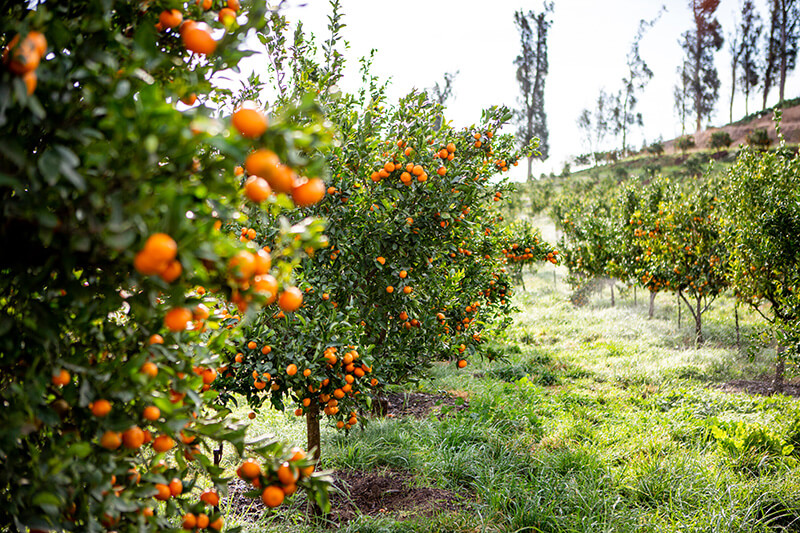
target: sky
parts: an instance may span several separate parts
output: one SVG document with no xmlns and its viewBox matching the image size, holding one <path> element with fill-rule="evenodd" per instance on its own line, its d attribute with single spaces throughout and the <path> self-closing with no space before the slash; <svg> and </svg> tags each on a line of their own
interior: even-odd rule
<svg viewBox="0 0 800 533">
<path fill-rule="evenodd" d="M 513 13 L 520 9 L 541 11 L 543 1 L 517 0 L 341 0 L 349 69 L 341 86 L 349 92 L 358 88 L 358 59 L 376 50 L 373 72 L 382 79 L 392 78 L 388 95 L 393 101 L 414 88 L 426 89 L 443 80 L 444 73 L 459 71 L 454 83 L 454 95 L 447 104 L 446 117 L 458 128 L 478 122 L 482 109 L 495 105 L 515 107 L 519 93 L 513 62 L 520 49 L 519 36 L 513 22 Z M 551 149 L 548 161 L 534 163 L 534 174 L 559 172 L 571 157 L 587 151 L 575 122 L 583 108 L 592 109 L 600 90 L 618 91 L 625 71 L 625 59 L 641 19 L 653 19 L 663 5 L 667 9 L 642 41 L 641 54 L 655 75 L 641 94 L 638 110 L 643 114 L 645 126 L 634 130 L 629 145 L 640 147 L 643 141 L 674 138 L 682 132 L 673 108 L 673 89 L 683 55 L 677 40 L 693 23 L 687 0 L 556 0 L 548 40 L 549 73 L 546 82 L 545 101 Z M 330 8 L 326 0 L 290 0 L 285 12 L 290 22 L 299 20 L 320 39 L 324 39 Z M 728 123 L 731 80 L 727 40 L 715 57 L 721 83 L 720 96 L 711 126 Z M 717 15 L 726 37 L 733 30 L 741 0 L 722 0 Z M 787 80 L 786 98 L 797 97 L 800 72 L 793 73 Z M 744 115 L 744 97 L 737 93 L 734 108 L 734 120 Z M 525 164 L 512 169 L 511 179 L 524 180 Z M 749 112 L 760 109 L 761 96 L 751 96 Z M 766 0 L 755 1 L 764 21 L 767 17 Z M 265 69 L 263 59 L 255 59 L 251 66 L 257 71 Z M 773 90 L 767 105 L 777 103 L 777 90 Z M 691 132 L 694 122 L 686 126 Z M 503 130 L 512 133 L 513 126 Z"/>
</svg>

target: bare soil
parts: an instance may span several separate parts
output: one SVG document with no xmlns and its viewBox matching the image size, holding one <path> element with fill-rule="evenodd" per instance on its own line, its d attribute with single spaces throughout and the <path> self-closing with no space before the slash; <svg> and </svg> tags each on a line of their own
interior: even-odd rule
<svg viewBox="0 0 800 533">
<path fill-rule="evenodd" d="M 413 475 L 408 472 L 392 469 L 379 471 L 342 470 L 333 472 L 334 488 L 330 493 L 331 512 L 325 517 L 331 528 L 345 524 L 360 515 L 376 516 L 387 515 L 397 520 L 404 520 L 422 517 L 428 517 L 438 513 L 456 511 L 467 505 L 471 498 L 460 495 L 452 491 L 431 487 L 420 487 L 416 485 Z M 244 522 L 257 522 L 268 510 L 259 497 L 249 497 L 245 495 L 253 486 L 239 479 L 233 479 L 228 486 L 228 495 L 221 503 L 222 508 L 227 508 L 227 500 L 231 501 L 231 513 Z"/>
<path fill-rule="evenodd" d="M 463 392 L 454 391 L 446 393 L 434 394 L 413 392 L 409 393 L 393 393 L 383 396 L 387 403 L 385 415 L 389 417 L 410 417 L 423 418 L 431 414 L 437 415 L 441 414 L 443 409 L 455 412 L 467 409 L 469 404 L 467 394 Z"/>
<path fill-rule="evenodd" d="M 723 383 L 720 388 L 727 392 L 744 392 L 750 394 L 768 396 L 775 394 L 771 380 L 767 379 L 763 380 L 736 380 Z M 788 382 L 784 384 L 782 393 L 788 396 L 800 397 L 800 383 L 794 383 Z"/>
</svg>

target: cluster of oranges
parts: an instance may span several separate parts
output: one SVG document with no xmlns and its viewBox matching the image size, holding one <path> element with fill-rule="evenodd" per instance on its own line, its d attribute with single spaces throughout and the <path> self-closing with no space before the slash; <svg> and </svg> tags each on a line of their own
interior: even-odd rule
<svg viewBox="0 0 800 533">
<path fill-rule="evenodd" d="M 21 77 L 26 86 L 27 92 L 30 96 L 34 92 L 37 84 L 37 77 L 35 72 L 46 52 L 47 48 L 47 41 L 44 35 L 40 31 L 31 30 L 21 41 L 19 33 L 11 40 L 4 50 L 3 55 L 3 61 L 11 72 Z"/>
<path fill-rule="evenodd" d="M 425 183 L 428 179 L 428 175 L 425 169 L 421 164 L 409 161 L 404 165 L 401 160 L 405 157 L 407 161 L 414 151 L 411 147 L 408 147 L 406 141 L 397 141 L 397 147 L 404 150 L 390 155 L 387 151 L 382 154 L 383 157 L 391 157 L 390 161 L 385 161 L 378 169 L 373 171 L 370 175 L 370 179 L 377 183 L 391 176 L 396 173 L 399 173 L 399 179 L 405 186 L 410 186 L 414 180 L 420 183 Z M 453 159 L 456 148 L 453 142 L 434 152 L 433 157 L 448 161 Z M 440 176 L 444 176 L 447 172 L 447 168 L 441 164 L 435 172 Z M 391 144 L 390 140 L 385 143 Z"/>
<path fill-rule="evenodd" d="M 299 177 L 290 167 L 282 163 L 277 154 L 270 150 L 261 148 L 253 151 L 246 158 L 244 168 L 248 175 L 244 185 L 245 194 L 249 200 L 258 203 L 265 201 L 274 193 L 282 193 L 290 196 L 297 207 L 309 207 L 319 202 L 327 194 L 324 182 L 318 178 Z M 268 129 L 268 119 L 254 102 L 245 102 L 235 110 L 231 118 L 233 125 L 242 136 L 253 139 L 261 137 Z"/>
<path fill-rule="evenodd" d="M 217 43 L 212 36 L 210 29 L 206 24 L 191 20 L 184 20 L 183 13 L 176 9 L 168 9 L 161 12 L 159 16 L 159 21 L 155 26 L 158 31 L 178 31 L 185 48 L 191 52 L 203 55 L 213 54 L 216 49 Z M 240 7 L 239 0 L 227 0 L 227 6 L 219 10 L 217 19 L 226 28 L 231 27 L 236 21 L 237 12 Z M 212 7 L 212 0 L 198 0 L 197 4 L 207 11 Z"/>
<path fill-rule="evenodd" d="M 184 530 L 195 531 L 205 529 L 212 529 L 220 532 L 224 526 L 224 518 L 215 510 L 219 505 L 220 499 L 218 493 L 211 488 L 201 493 L 198 504 L 194 506 L 194 510 L 184 514 L 181 521 L 181 526 Z M 208 512 L 206 506 L 214 508 Z"/>
<path fill-rule="evenodd" d="M 182 267 L 180 262 L 176 260 L 178 249 L 177 244 L 173 238 L 164 233 L 156 233 L 149 236 L 142 249 L 135 255 L 134 266 L 137 271 L 144 275 L 158 275 L 168 283 L 175 281 L 180 275 L 182 271 Z"/>
<path fill-rule="evenodd" d="M 237 475 L 242 479 L 250 483 L 256 488 L 262 490 L 262 500 L 266 506 L 273 508 L 281 505 L 286 497 L 292 495 L 297 489 L 297 483 L 303 479 L 311 476 L 314 470 L 313 464 L 306 466 L 299 466 L 298 463 L 306 462 L 306 453 L 300 447 L 295 447 L 290 451 L 291 457 L 277 465 L 265 464 L 264 468 L 257 462 L 251 459 L 244 461 L 236 470 Z"/>
</svg>

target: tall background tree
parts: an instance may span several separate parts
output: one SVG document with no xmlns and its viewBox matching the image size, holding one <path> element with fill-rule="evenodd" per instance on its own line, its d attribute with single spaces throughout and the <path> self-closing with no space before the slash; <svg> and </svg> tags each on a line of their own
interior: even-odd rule
<svg viewBox="0 0 800 533">
<path fill-rule="evenodd" d="M 752 0 L 745 0 L 742 5 L 741 12 L 741 20 L 739 26 L 739 39 L 737 49 L 738 66 L 741 70 L 738 75 L 738 80 L 734 77 L 734 81 L 740 83 L 745 99 L 745 114 L 749 114 L 749 98 L 751 90 L 757 86 L 760 80 L 761 58 L 759 43 L 763 32 L 763 22 Z M 736 66 L 734 66 L 734 76 L 736 71 Z"/>
<path fill-rule="evenodd" d="M 609 109 L 614 98 L 601 89 L 596 102 L 596 106 L 594 110 L 584 109 L 578 117 L 577 124 L 582 133 L 584 141 L 594 162 L 595 166 L 599 163 L 603 142 L 609 130 Z"/>
<path fill-rule="evenodd" d="M 542 159 L 546 160 L 549 154 L 549 136 L 544 105 L 545 80 L 549 69 L 547 54 L 547 33 L 552 22 L 550 18 L 554 6 L 553 2 L 545 2 L 538 14 L 531 9 L 526 13 L 521 10 L 514 13 L 514 21 L 520 34 L 521 50 L 514 63 L 517 67 L 517 78 L 520 88 L 519 108 L 516 112 L 516 118 L 519 125 L 517 136 L 522 145 L 526 146 L 535 138 L 539 138 L 538 151 Z M 527 155 L 528 164 L 527 173 L 528 180 L 532 180 L 532 162 L 535 154 L 531 153 Z"/>
<path fill-rule="evenodd" d="M 762 109 L 766 108 L 767 98 L 772 87 L 776 82 L 779 87 L 779 102 L 784 101 L 786 76 L 795 68 L 798 51 L 798 38 L 800 38 L 800 5 L 797 0 L 770 0 L 770 30 L 766 37 L 766 56 L 763 83 L 763 94 Z"/>
<path fill-rule="evenodd" d="M 640 51 L 640 45 L 645 33 L 658 21 L 664 8 L 650 21 L 643 19 L 639 22 L 637 31 L 626 59 L 626 74 L 622 81 L 622 88 L 617 98 L 617 104 L 618 110 L 614 114 L 615 121 L 613 130 L 622 137 L 621 153 L 625 154 L 627 150 L 627 139 L 630 127 L 636 125 L 643 126 L 643 119 L 641 113 L 634 112 L 638 101 L 638 95 L 652 78 L 653 73 L 642 57 Z"/>
<path fill-rule="evenodd" d="M 720 80 L 714 62 L 714 52 L 719 51 L 723 44 L 722 29 L 715 15 L 721 0 L 691 0 L 689 4 L 693 17 L 694 27 L 683 34 L 680 43 L 684 51 L 684 68 L 680 73 L 685 79 L 681 81 L 688 87 L 687 96 L 691 104 L 691 109 L 696 115 L 696 131 L 701 130 L 703 118 L 709 118 L 719 95 Z"/>
</svg>

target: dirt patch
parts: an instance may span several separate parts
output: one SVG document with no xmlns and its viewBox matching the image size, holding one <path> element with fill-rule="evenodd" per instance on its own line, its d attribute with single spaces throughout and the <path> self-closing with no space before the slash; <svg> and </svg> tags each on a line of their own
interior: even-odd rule
<svg viewBox="0 0 800 533">
<path fill-rule="evenodd" d="M 744 392 L 750 394 L 754 394 L 766 396 L 775 394 L 771 380 L 734 380 L 722 384 L 720 388 L 727 392 Z M 800 397 L 800 383 L 785 383 L 782 393 L 788 396 Z"/>
<path fill-rule="evenodd" d="M 414 479 L 410 473 L 396 470 L 370 471 L 347 470 L 334 472 L 335 485 L 342 492 L 331 494 L 331 508 L 330 520 L 335 523 L 343 523 L 353 519 L 358 515 L 376 515 L 389 514 L 399 520 L 429 516 L 443 512 L 456 511 L 463 508 L 468 500 L 454 492 L 438 488 L 414 486 Z"/>
<path fill-rule="evenodd" d="M 389 417 L 404 417 L 411 416 L 419 418 L 425 417 L 431 414 L 437 415 L 442 413 L 443 408 L 453 411 L 460 411 L 468 408 L 468 394 L 462 391 L 455 391 L 448 393 L 434 394 L 413 392 L 409 393 L 393 393 L 385 395 L 385 404 L 380 406 L 386 410 L 382 414 Z"/>
<path fill-rule="evenodd" d="M 398 520 L 402 520 L 430 516 L 442 512 L 456 511 L 464 508 L 469 499 L 451 491 L 430 487 L 415 487 L 413 476 L 407 472 L 396 470 L 374 471 L 347 470 L 333 472 L 334 489 L 330 491 L 331 512 L 327 517 L 332 528 L 345 523 L 360 515 L 389 515 Z M 244 494 L 253 488 L 250 484 L 235 478 L 228 484 L 228 496 L 222 499 L 221 507 L 226 508 L 229 500 L 231 504 L 231 514 L 243 522 L 255 522 L 262 518 L 268 510 L 259 497 L 252 498 Z"/>
</svg>

